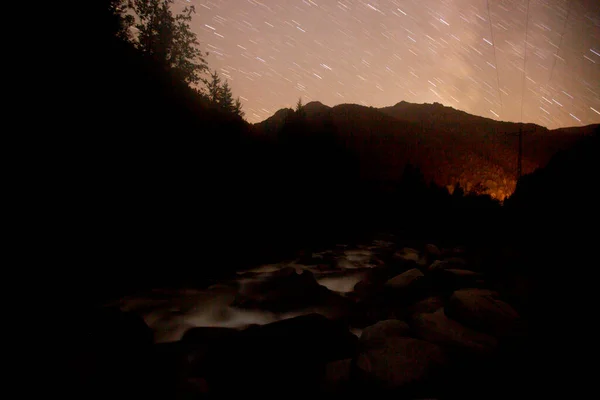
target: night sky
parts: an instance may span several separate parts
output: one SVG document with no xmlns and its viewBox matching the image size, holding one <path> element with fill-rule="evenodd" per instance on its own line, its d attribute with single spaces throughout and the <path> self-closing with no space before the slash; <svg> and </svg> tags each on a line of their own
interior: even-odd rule
<svg viewBox="0 0 600 400">
<path fill-rule="evenodd" d="M 470 113 L 500 120 L 532 122 L 552 128 L 600 123 L 600 0 L 530 0 L 499 0 L 444 0 L 178 0 L 177 8 L 193 4 L 197 12 L 191 24 L 205 50 L 209 52 L 208 65 L 231 83 L 235 97 L 240 95 L 249 123 L 264 120 L 281 108 L 294 106 L 300 96 L 305 103 L 316 100 L 330 106 L 345 103 L 354 103 L 377 107 L 393 105 L 402 100 L 415 103 L 441 103 Z"/>
</svg>

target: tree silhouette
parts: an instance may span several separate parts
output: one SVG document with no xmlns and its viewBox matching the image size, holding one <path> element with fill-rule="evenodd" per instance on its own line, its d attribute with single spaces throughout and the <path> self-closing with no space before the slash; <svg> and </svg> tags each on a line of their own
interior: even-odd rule
<svg viewBox="0 0 600 400">
<path fill-rule="evenodd" d="M 188 84 L 197 84 L 202 81 L 201 74 L 209 69 L 203 57 L 208 54 L 201 51 L 198 47 L 199 43 L 195 34 L 191 29 L 189 23 L 195 10 L 193 6 L 184 8 L 183 13 L 174 16 L 170 8 L 175 0 L 134 0 L 131 6 L 140 21 L 135 25 L 138 31 L 136 47 L 164 68 L 171 71 L 180 79 Z"/>
<path fill-rule="evenodd" d="M 219 95 L 218 104 L 221 109 L 229 113 L 234 113 L 234 102 L 232 92 L 228 82 L 226 80 L 221 86 Z"/>
<path fill-rule="evenodd" d="M 453 190 L 452 195 L 454 198 L 462 198 L 465 194 L 465 192 L 459 182 L 456 182 Z"/>
<path fill-rule="evenodd" d="M 104 0 L 106 11 L 103 15 L 103 21 L 100 26 L 104 27 L 106 37 L 116 37 L 124 41 L 131 41 L 131 34 L 130 29 L 134 23 L 134 16 L 127 14 L 128 8 L 128 2 L 125 0 Z"/>
<path fill-rule="evenodd" d="M 242 110 L 242 104 L 239 97 L 234 101 L 231 88 L 227 80 L 221 84 L 221 79 L 216 71 L 214 71 L 206 82 L 207 92 L 204 96 L 213 106 L 231 114 L 234 114 L 240 117 L 244 117 L 244 113 Z"/>
<path fill-rule="evenodd" d="M 220 95 L 221 89 L 221 80 L 216 70 L 210 75 L 210 79 L 206 81 L 207 91 L 207 98 L 213 105 L 217 105 L 219 101 L 221 94 Z"/>
<path fill-rule="evenodd" d="M 302 98 L 300 97 L 297 102 L 295 112 L 297 116 L 302 118 L 306 116 L 305 109 L 304 111 L 304 106 L 302 102 Z"/>
<path fill-rule="evenodd" d="M 245 113 L 242 109 L 242 107 L 243 107 L 240 99 L 238 96 L 235 101 L 233 111 L 235 114 L 241 117 L 244 117 Z"/>
</svg>

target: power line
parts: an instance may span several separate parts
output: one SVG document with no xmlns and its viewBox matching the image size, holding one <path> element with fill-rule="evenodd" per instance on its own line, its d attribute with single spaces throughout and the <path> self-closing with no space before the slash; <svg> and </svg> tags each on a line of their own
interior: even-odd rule
<svg viewBox="0 0 600 400">
<path fill-rule="evenodd" d="M 567 24 L 570 14 L 571 9 L 569 6 L 569 1 L 567 1 L 567 14 L 564 22 L 562 31 L 558 47 L 553 58 L 554 58 L 549 79 L 548 80 L 548 84 L 552 80 L 554 68 L 555 68 L 557 56 L 560 49 L 562 45 L 563 38 L 565 33 Z"/>
<path fill-rule="evenodd" d="M 529 13 L 529 9 L 530 1 L 528 0 L 527 1 L 526 21 L 525 30 L 524 60 L 523 67 L 522 92 L 521 111 L 521 123 L 519 124 L 518 141 L 518 149 L 517 172 L 517 180 L 521 178 L 522 174 L 522 162 L 523 132 L 523 109 L 525 89 L 526 67 L 526 63 L 528 32 Z"/>
<path fill-rule="evenodd" d="M 521 122 L 523 122 L 523 110 L 524 100 L 525 89 L 526 67 L 526 61 L 527 49 L 528 33 L 529 11 L 530 0 L 527 0 L 526 22 L 525 29 L 525 34 L 524 57 L 523 69 L 522 90 L 521 113 Z"/>
<path fill-rule="evenodd" d="M 515 133 L 504 133 L 510 136 L 518 136 L 518 144 L 517 167 L 516 176 L 517 182 L 521 178 L 522 174 L 522 169 L 523 147 L 523 134 L 536 132 L 536 127 L 523 130 L 523 123 L 519 123 L 519 131 Z"/>
<path fill-rule="evenodd" d="M 546 88 L 549 85 L 552 80 L 553 75 L 553 71 L 554 71 L 558 54 L 559 51 L 562 46 L 563 38 L 565 34 L 568 21 L 570 16 L 571 8 L 569 5 L 569 0 L 566 0 L 567 8 L 567 13 L 564 22 L 560 38 L 559 44 L 553 57 L 553 61 L 550 73 L 549 78 L 546 84 Z M 542 111 L 540 106 L 540 116 Z"/>
<path fill-rule="evenodd" d="M 495 63 L 495 67 L 497 79 L 497 91 L 500 102 L 501 108 L 501 115 L 503 115 L 503 107 L 502 96 L 500 90 L 499 74 L 498 69 L 499 67 L 497 59 L 495 41 L 493 32 L 493 28 L 491 20 L 491 16 L 489 4 L 489 0 L 486 0 L 487 9 L 488 13 L 488 19 L 489 23 L 493 49 L 494 53 Z"/>
</svg>

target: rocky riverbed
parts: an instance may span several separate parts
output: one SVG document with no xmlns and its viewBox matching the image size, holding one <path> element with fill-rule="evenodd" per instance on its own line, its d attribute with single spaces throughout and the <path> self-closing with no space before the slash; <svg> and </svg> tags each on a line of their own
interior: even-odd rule
<svg viewBox="0 0 600 400">
<path fill-rule="evenodd" d="M 131 390 L 133 395 L 180 397 L 228 397 L 234 395 L 284 396 L 326 393 L 348 396 L 392 396 L 403 398 L 486 398 L 513 397 L 523 381 L 526 368 L 527 322 L 520 310 L 518 290 L 499 283 L 483 262 L 464 248 L 440 248 L 432 243 L 407 248 L 392 241 L 377 240 L 360 246 L 343 246 L 317 253 L 305 253 L 296 259 L 241 272 L 206 289 L 159 290 L 120 299 L 92 319 L 77 365 L 86 386 L 103 381 L 106 389 L 116 378 L 124 391 Z"/>
</svg>

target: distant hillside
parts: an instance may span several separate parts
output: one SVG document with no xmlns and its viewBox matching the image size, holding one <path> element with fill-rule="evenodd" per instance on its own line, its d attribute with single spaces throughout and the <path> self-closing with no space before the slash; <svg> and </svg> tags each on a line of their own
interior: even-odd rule
<svg viewBox="0 0 600 400">
<path fill-rule="evenodd" d="M 326 120 L 332 121 L 338 134 L 348 146 L 360 156 L 362 176 L 384 184 L 398 179 L 407 161 L 419 165 L 427 178 L 450 188 L 458 181 L 468 190 L 477 183 L 483 184 L 494 198 L 503 199 L 514 191 L 516 183 L 518 144 L 517 134 L 521 124 L 497 121 L 477 116 L 439 104 L 415 104 L 402 101 L 391 107 L 375 108 L 352 104 L 343 104 L 333 107 L 329 107 L 319 102 L 310 102 L 303 107 L 309 123 L 319 124 Z M 524 124 L 523 128 L 526 132 L 523 142 L 523 172 L 528 173 L 546 164 L 557 151 L 570 147 L 578 138 L 593 131 L 594 126 L 550 130 L 534 124 Z M 257 133 L 275 138 L 293 109 L 282 109 L 266 120 L 253 125 Z"/>
<path fill-rule="evenodd" d="M 519 181 L 515 191 L 506 202 L 507 206 L 523 209 L 551 211 L 554 219 L 559 215 L 565 215 L 568 220 L 575 213 L 591 211 L 590 217 L 597 214 L 597 210 L 600 203 L 597 189 L 593 182 L 598 182 L 598 171 L 600 171 L 600 125 L 597 125 L 595 131 L 579 140 L 571 147 L 557 152 L 545 166 L 530 174 L 524 175 Z M 567 210 L 566 214 L 556 212 L 560 210 Z M 587 223 L 591 221 L 577 221 Z"/>
</svg>

